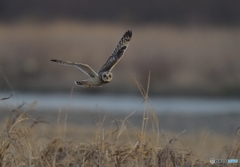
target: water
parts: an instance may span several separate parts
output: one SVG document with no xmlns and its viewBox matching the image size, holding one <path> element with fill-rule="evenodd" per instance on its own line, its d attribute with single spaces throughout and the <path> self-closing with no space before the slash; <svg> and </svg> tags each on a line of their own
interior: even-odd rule
<svg viewBox="0 0 240 167">
<path fill-rule="evenodd" d="M 131 96 L 117 95 L 119 96 L 97 94 L 93 95 L 80 94 L 74 93 L 71 97 L 69 93 L 64 94 L 37 94 L 15 93 L 11 98 L 0 103 L 0 108 L 5 107 L 13 109 L 25 102 L 25 103 L 29 104 L 35 101 L 38 103 L 33 108 L 37 110 L 56 111 L 60 109 L 64 109 L 68 108 L 71 110 L 78 110 L 82 109 L 91 110 L 100 110 L 108 112 L 132 112 L 136 110 L 142 111 L 144 107 L 143 98 L 140 96 Z M 240 112 L 240 99 L 214 98 L 207 98 L 185 97 L 161 97 L 159 96 L 150 98 L 153 108 L 159 113 L 163 112 L 174 113 L 213 113 Z M 10 95 L 6 93 L 1 93 L 0 98 L 7 97 Z"/>
</svg>

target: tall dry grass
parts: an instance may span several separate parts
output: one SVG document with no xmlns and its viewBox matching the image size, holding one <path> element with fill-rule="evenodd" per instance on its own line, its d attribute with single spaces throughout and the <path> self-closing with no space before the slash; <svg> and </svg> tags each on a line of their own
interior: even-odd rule
<svg viewBox="0 0 240 167">
<path fill-rule="evenodd" d="M 25 110 L 22 105 L 15 109 L 10 111 L 8 119 L 6 119 L 0 138 L 0 166 L 5 167 L 12 166 L 23 167 L 27 166 L 34 167 L 58 167 L 62 166 L 75 167 L 79 166 L 108 167 L 112 166 L 119 167 L 139 166 L 158 167 L 172 167 L 183 166 L 187 167 L 194 166 L 213 166 L 196 155 L 178 139 L 184 132 L 178 134 L 173 137 L 169 138 L 161 127 L 148 95 L 150 82 L 150 74 L 146 90 L 134 76 L 134 81 L 139 89 L 144 101 L 144 110 L 142 120 L 142 126 L 140 129 L 136 127 L 128 120 L 134 113 L 129 114 L 125 119 L 121 120 L 106 115 L 101 122 L 97 122 L 96 127 L 92 132 L 94 137 L 89 141 L 84 143 L 79 140 L 73 140 L 67 137 L 68 130 L 66 122 L 67 116 L 65 115 L 65 123 L 60 133 L 55 127 L 54 129 L 56 136 L 46 137 L 39 137 L 39 125 L 48 123 L 40 119 L 33 118 L 30 113 L 37 102 L 32 102 Z M 239 129 L 238 128 L 234 141 L 224 148 L 226 153 L 228 158 L 235 158 L 240 157 Z M 106 126 L 107 119 L 111 121 L 111 126 Z M 216 164 L 214 166 L 223 166 L 227 164 Z M 72 133 L 79 133 L 76 129 Z M 57 126 L 61 126 L 60 120 Z"/>
</svg>

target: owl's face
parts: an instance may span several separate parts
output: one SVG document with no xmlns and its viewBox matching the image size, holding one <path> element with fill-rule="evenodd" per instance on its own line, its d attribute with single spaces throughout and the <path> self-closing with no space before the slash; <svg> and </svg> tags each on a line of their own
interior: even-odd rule
<svg viewBox="0 0 240 167">
<path fill-rule="evenodd" d="M 113 78 L 113 74 L 111 72 L 107 71 L 105 72 L 103 72 L 102 75 L 102 80 L 105 82 L 110 82 Z"/>
</svg>

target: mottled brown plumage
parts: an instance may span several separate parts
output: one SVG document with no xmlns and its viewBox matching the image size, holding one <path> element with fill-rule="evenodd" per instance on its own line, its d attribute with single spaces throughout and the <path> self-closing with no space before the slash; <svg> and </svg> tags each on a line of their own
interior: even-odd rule
<svg viewBox="0 0 240 167">
<path fill-rule="evenodd" d="M 68 61 L 64 61 L 53 59 L 50 61 L 63 65 L 74 66 L 81 70 L 83 72 L 91 78 L 87 78 L 89 79 L 79 81 L 75 81 L 75 84 L 79 86 L 86 87 L 101 86 L 104 84 L 108 83 L 113 79 L 113 75 L 111 71 L 114 67 L 120 60 L 123 57 L 124 53 L 128 46 L 130 42 L 132 35 L 132 31 L 128 30 L 123 36 L 119 42 L 115 49 L 104 65 L 101 68 L 98 73 L 97 73 L 88 65 L 80 63 L 76 63 Z"/>
</svg>

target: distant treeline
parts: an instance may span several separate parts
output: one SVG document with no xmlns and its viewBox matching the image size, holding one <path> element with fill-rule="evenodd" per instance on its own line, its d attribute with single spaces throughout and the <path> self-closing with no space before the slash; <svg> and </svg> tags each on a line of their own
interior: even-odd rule
<svg viewBox="0 0 240 167">
<path fill-rule="evenodd" d="M 166 23 L 182 25 L 189 24 L 201 24 L 224 25 L 235 25 L 240 23 L 240 0 L 230 0 L 232 1 L 224 0 L 154 0 L 145 1 L 137 0 L 121 0 L 117 1 L 109 0 L 102 1 L 90 0 L 13 0 L 3 1 L 0 1 L 0 17 L 1 21 L 12 21 L 24 19 L 30 19 L 40 21 L 51 21 L 54 19 L 72 19 L 76 20 L 99 21 L 121 22 L 136 23 Z"/>
</svg>

